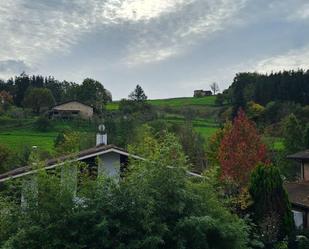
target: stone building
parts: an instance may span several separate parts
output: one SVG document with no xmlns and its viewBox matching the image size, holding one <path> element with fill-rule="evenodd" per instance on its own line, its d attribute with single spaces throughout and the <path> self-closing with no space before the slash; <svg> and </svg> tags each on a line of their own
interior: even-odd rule
<svg viewBox="0 0 309 249">
<path fill-rule="evenodd" d="M 67 119 L 75 118 L 79 117 L 85 119 L 91 119 L 93 116 L 93 107 L 90 106 L 86 104 L 76 101 L 70 101 L 54 106 L 49 112 L 49 114 L 50 118 L 54 118 Z"/>
</svg>

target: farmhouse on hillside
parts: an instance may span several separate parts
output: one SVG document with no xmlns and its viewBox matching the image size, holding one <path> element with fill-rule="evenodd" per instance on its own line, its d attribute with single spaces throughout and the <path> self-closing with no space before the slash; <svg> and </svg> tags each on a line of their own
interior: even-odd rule
<svg viewBox="0 0 309 249">
<path fill-rule="evenodd" d="M 49 112 L 49 116 L 50 118 L 59 119 L 57 118 L 64 119 L 69 119 L 73 118 L 80 117 L 84 119 L 91 119 L 93 116 L 93 107 L 90 106 L 86 104 L 82 103 L 78 101 L 69 101 L 57 105 L 51 108 Z"/>
<path fill-rule="evenodd" d="M 288 193 L 290 201 L 292 205 L 292 209 L 294 217 L 295 224 L 297 228 L 309 228 L 309 149 L 289 156 L 286 158 L 298 161 L 300 164 L 300 178 L 298 182 L 293 182 L 285 183 L 285 187 Z"/>
<path fill-rule="evenodd" d="M 194 93 L 194 97 L 200 97 L 211 96 L 212 94 L 212 92 L 207 90 L 206 91 L 204 90 L 195 90 Z"/>
</svg>

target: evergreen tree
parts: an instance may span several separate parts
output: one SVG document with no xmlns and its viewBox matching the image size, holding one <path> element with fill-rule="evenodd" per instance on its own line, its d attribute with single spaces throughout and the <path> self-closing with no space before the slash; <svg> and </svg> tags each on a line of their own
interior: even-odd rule
<svg viewBox="0 0 309 249">
<path fill-rule="evenodd" d="M 142 102 L 147 100 L 147 97 L 144 91 L 140 85 L 137 85 L 134 91 L 129 95 L 129 99 L 130 99 L 134 101 Z"/>
<path fill-rule="evenodd" d="M 307 149 L 309 149 L 309 124 L 307 124 L 304 134 L 304 147 Z"/>
<path fill-rule="evenodd" d="M 253 201 L 252 207 L 253 217 L 260 230 L 263 239 L 266 244 L 271 244 L 279 240 L 282 240 L 286 237 L 290 237 L 294 229 L 294 223 L 288 196 L 283 186 L 283 182 L 278 168 L 272 165 L 259 164 L 253 172 L 250 180 L 249 191 Z"/>
<path fill-rule="evenodd" d="M 304 136 L 303 129 L 299 121 L 295 115 L 291 114 L 285 119 L 284 124 L 284 141 L 285 149 L 287 153 L 295 153 L 304 149 Z"/>
</svg>

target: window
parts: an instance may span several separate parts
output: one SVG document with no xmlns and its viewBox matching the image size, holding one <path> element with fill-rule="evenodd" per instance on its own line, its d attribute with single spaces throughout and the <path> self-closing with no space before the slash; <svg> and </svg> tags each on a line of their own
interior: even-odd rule
<svg viewBox="0 0 309 249">
<path fill-rule="evenodd" d="M 294 221 L 296 228 L 300 229 L 303 228 L 304 218 L 304 213 L 299 211 L 293 210 L 292 210 L 294 218 Z"/>
</svg>

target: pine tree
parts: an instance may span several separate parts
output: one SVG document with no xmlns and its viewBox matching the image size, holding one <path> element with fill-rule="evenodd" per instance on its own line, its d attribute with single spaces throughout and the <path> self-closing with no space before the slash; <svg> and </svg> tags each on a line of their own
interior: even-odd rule
<svg viewBox="0 0 309 249">
<path fill-rule="evenodd" d="M 129 99 L 133 100 L 134 101 L 146 101 L 147 99 L 147 97 L 144 91 L 140 85 L 137 85 L 134 91 L 129 95 Z"/>
<path fill-rule="evenodd" d="M 253 172 L 250 180 L 249 191 L 253 201 L 252 209 L 253 213 L 253 217 L 256 223 L 260 228 L 262 236 L 266 243 L 271 243 L 285 238 L 291 236 L 294 228 L 294 223 L 288 196 L 283 186 L 283 182 L 278 168 L 272 165 L 259 164 Z"/>
</svg>

